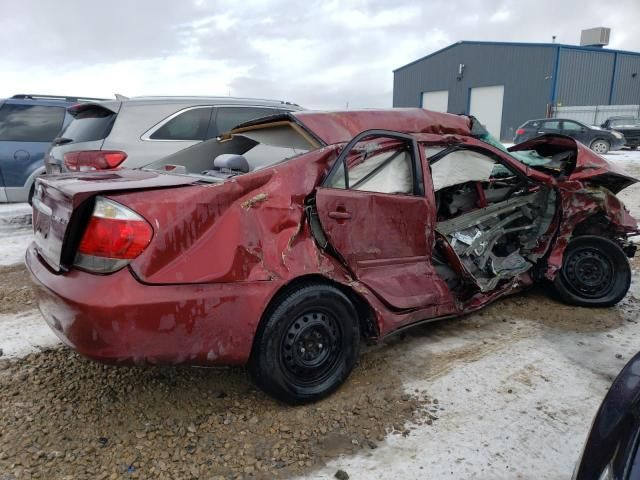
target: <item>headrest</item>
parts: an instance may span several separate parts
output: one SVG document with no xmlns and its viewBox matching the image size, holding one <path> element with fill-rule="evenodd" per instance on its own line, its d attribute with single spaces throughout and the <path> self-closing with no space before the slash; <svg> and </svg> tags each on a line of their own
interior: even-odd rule
<svg viewBox="0 0 640 480">
<path fill-rule="evenodd" d="M 217 156 L 214 160 L 214 168 L 223 170 L 224 169 L 232 171 L 236 171 L 246 173 L 250 172 L 250 167 L 248 162 L 246 158 L 242 155 L 236 154 L 222 154 Z"/>
</svg>

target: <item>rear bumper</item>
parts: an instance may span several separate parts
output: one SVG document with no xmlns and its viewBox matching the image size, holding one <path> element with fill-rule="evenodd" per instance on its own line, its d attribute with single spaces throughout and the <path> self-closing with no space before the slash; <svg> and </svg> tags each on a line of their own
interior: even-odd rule
<svg viewBox="0 0 640 480">
<path fill-rule="evenodd" d="M 32 244 L 26 252 L 26 263 L 33 280 L 40 310 L 46 322 L 63 342 L 84 356 L 100 362 L 128 365 L 157 364 L 225 365 L 246 363 L 250 354 L 255 333 L 262 313 L 276 286 L 273 282 L 256 282 L 213 284 L 151 286 L 140 283 L 127 268 L 110 275 L 96 275 L 76 270 L 61 274 L 53 273 L 39 257 Z"/>
</svg>

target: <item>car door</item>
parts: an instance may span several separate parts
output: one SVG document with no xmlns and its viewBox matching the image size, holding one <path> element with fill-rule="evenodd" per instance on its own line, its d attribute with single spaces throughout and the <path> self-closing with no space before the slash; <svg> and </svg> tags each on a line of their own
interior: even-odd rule
<svg viewBox="0 0 640 480">
<path fill-rule="evenodd" d="M 3 181 L 8 201 L 26 200 L 26 192 L 20 192 L 33 173 L 42 167 L 44 154 L 51 142 L 62 128 L 65 116 L 65 108 L 61 106 L 54 106 L 12 103 L 7 102 L 0 107 L 0 177 Z"/>
<path fill-rule="evenodd" d="M 540 125 L 537 131 L 537 135 L 548 134 L 562 134 L 561 127 L 561 120 L 546 120 L 541 122 L 540 121 Z"/>
<path fill-rule="evenodd" d="M 577 122 L 568 120 L 564 120 L 562 123 L 562 133 L 573 138 L 578 141 L 586 145 L 590 145 L 590 133 L 587 127 Z"/>
<path fill-rule="evenodd" d="M 326 179 L 316 192 L 316 207 L 322 228 L 330 244 L 358 280 L 368 287 L 387 304 L 398 309 L 415 309 L 451 302 L 450 293 L 444 281 L 437 275 L 431 261 L 435 215 L 433 196 L 429 179 L 425 180 L 424 159 L 413 137 L 401 134 L 375 130 L 361 133 L 345 147 Z"/>
</svg>

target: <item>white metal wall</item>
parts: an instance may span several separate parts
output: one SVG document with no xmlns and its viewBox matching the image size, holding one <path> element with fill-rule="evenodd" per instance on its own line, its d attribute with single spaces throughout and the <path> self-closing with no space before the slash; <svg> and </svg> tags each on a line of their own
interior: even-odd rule
<svg viewBox="0 0 640 480">
<path fill-rule="evenodd" d="M 501 130 L 503 107 L 504 89 L 504 85 L 498 85 L 494 86 L 470 88 L 469 113 L 477 118 L 487 129 L 493 136 L 499 139 Z"/>
<path fill-rule="evenodd" d="M 596 106 L 561 106 L 553 108 L 552 115 L 553 118 L 565 118 L 575 120 L 590 125 L 594 125 L 598 126 L 605 122 L 609 117 L 618 116 L 632 116 L 640 119 L 640 105 L 600 105 Z"/>
</svg>

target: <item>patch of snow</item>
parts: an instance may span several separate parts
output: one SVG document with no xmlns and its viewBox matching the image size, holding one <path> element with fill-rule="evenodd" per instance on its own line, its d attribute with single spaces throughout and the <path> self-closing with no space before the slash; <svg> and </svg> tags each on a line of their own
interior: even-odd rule
<svg viewBox="0 0 640 480">
<path fill-rule="evenodd" d="M 640 150 L 632 150 L 624 149 L 622 150 L 612 151 L 606 154 L 602 155 L 605 159 L 613 163 L 617 163 L 620 162 L 625 163 L 629 162 L 634 163 L 640 163 Z"/>
<path fill-rule="evenodd" d="M 0 222 L 5 218 L 14 218 L 20 216 L 26 215 L 31 216 L 32 208 L 29 204 L 25 202 L 26 203 L 10 203 L 0 204 Z"/>
<path fill-rule="evenodd" d="M 33 235 L 31 223 L 31 206 L 27 203 L 19 203 L 15 204 L 0 204 L 0 266 L 5 266 L 17 264 L 23 261 L 26 249 L 33 240 Z"/>
<path fill-rule="evenodd" d="M 413 426 L 409 436 L 391 435 L 376 449 L 333 460 L 324 468 L 304 478 L 311 479 L 330 479 L 338 469 L 344 470 L 354 479 L 488 478 L 495 479 L 526 478 L 545 479 L 570 478 L 596 411 L 612 380 L 626 362 L 636 351 L 640 332 L 636 324 L 625 323 L 614 329 L 579 334 L 560 330 L 550 335 L 539 323 L 517 319 L 527 333 L 524 338 L 484 345 L 483 333 L 461 336 L 453 329 L 450 336 L 437 336 L 410 341 L 403 355 L 425 365 L 423 378 L 413 378 L 405 383 L 406 392 L 424 391 L 441 402 L 430 409 L 430 413 L 438 417 L 431 426 Z M 431 359 L 461 351 L 483 351 L 481 355 L 461 361 L 454 355 L 445 370 L 429 374 Z"/>
<path fill-rule="evenodd" d="M 22 357 L 30 353 L 39 351 L 43 348 L 55 346 L 60 344 L 60 340 L 46 324 L 39 311 L 35 310 L 31 310 L 15 314 L 0 314 L 0 347 L 3 353 L 1 359 L 10 358 Z"/>
</svg>

